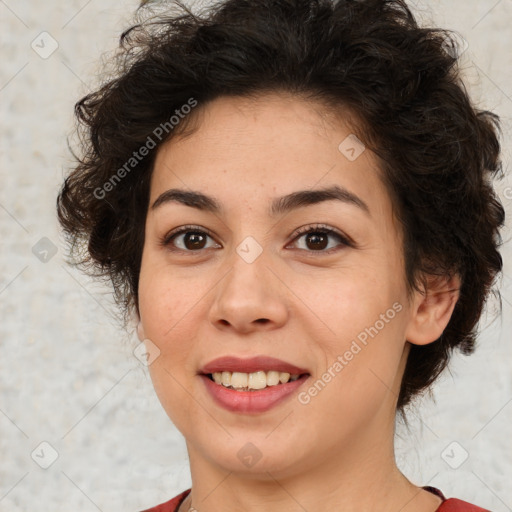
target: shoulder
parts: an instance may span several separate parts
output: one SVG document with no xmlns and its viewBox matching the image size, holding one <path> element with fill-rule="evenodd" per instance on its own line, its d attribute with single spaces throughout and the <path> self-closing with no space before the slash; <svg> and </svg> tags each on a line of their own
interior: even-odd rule
<svg viewBox="0 0 512 512">
<path fill-rule="evenodd" d="M 161 504 L 145 510 L 141 512 L 175 512 L 180 504 L 186 497 L 190 493 L 191 489 L 187 489 L 167 502 Z"/>
<path fill-rule="evenodd" d="M 437 510 L 437 512 L 491 512 L 487 510 L 459 499 L 451 498 L 445 500 L 440 506 Z"/>
<path fill-rule="evenodd" d="M 451 498 L 447 499 L 444 495 L 439 489 L 429 486 L 425 486 L 423 489 L 437 496 L 443 500 L 441 504 L 435 512 L 490 512 L 490 511 L 477 506 L 459 499 Z"/>
</svg>

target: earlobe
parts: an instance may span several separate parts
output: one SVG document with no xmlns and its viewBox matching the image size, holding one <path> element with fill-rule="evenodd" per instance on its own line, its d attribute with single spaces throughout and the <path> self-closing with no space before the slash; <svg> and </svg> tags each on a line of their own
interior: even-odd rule
<svg viewBox="0 0 512 512">
<path fill-rule="evenodd" d="M 436 341 L 442 334 L 449 322 L 460 294 L 460 278 L 457 274 L 453 276 L 429 276 L 426 281 L 426 289 L 422 292 L 416 291 L 412 305 L 412 315 L 406 333 L 406 338 L 410 343 L 418 345 L 425 345 Z"/>
</svg>

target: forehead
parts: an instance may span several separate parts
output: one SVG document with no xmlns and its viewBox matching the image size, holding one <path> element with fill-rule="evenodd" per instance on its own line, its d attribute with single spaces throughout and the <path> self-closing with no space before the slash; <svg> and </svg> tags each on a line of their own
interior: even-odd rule
<svg viewBox="0 0 512 512">
<path fill-rule="evenodd" d="M 151 201 L 167 189 L 176 187 L 207 191 L 212 195 L 250 204 L 261 200 L 267 202 L 276 197 L 296 191 L 339 185 L 380 209 L 389 198 L 380 178 L 380 171 L 371 152 L 367 150 L 354 133 L 354 118 L 348 111 L 345 120 L 342 113 L 334 112 L 324 105 L 288 95 L 272 94 L 255 98 L 221 97 L 205 105 L 196 107 L 192 119 L 186 120 L 186 136 L 176 135 L 159 148 L 152 177 Z"/>
</svg>

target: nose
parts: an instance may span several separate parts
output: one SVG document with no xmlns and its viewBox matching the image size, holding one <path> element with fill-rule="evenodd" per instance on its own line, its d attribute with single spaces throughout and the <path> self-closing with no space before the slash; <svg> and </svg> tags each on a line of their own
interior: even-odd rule
<svg viewBox="0 0 512 512">
<path fill-rule="evenodd" d="M 216 328 L 226 331 L 235 331 L 243 334 L 247 334 L 253 331 L 264 331 L 271 330 L 281 327 L 286 322 L 288 315 L 288 309 L 286 301 L 286 288 L 280 279 L 276 276 L 277 272 L 269 268 L 267 258 L 262 254 L 256 261 L 249 263 L 236 254 L 232 258 L 233 265 L 215 289 L 216 293 L 209 312 L 209 320 Z"/>
</svg>

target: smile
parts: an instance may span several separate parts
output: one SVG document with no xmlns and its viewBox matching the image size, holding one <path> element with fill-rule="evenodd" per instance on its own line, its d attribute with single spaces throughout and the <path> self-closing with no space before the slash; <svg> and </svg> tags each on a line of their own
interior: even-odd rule
<svg viewBox="0 0 512 512">
<path fill-rule="evenodd" d="M 263 389 L 281 384 L 285 384 L 290 381 L 295 381 L 301 376 L 297 374 L 292 375 L 286 372 L 270 371 L 260 371 L 249 373 L 224 371 L 222 372 L 215 372 L 209 375 L 212 380 L 217 384 L 221 385 L 229 389 L 234 389 L 240 391 L 251 391 Z"/>
</svg>

